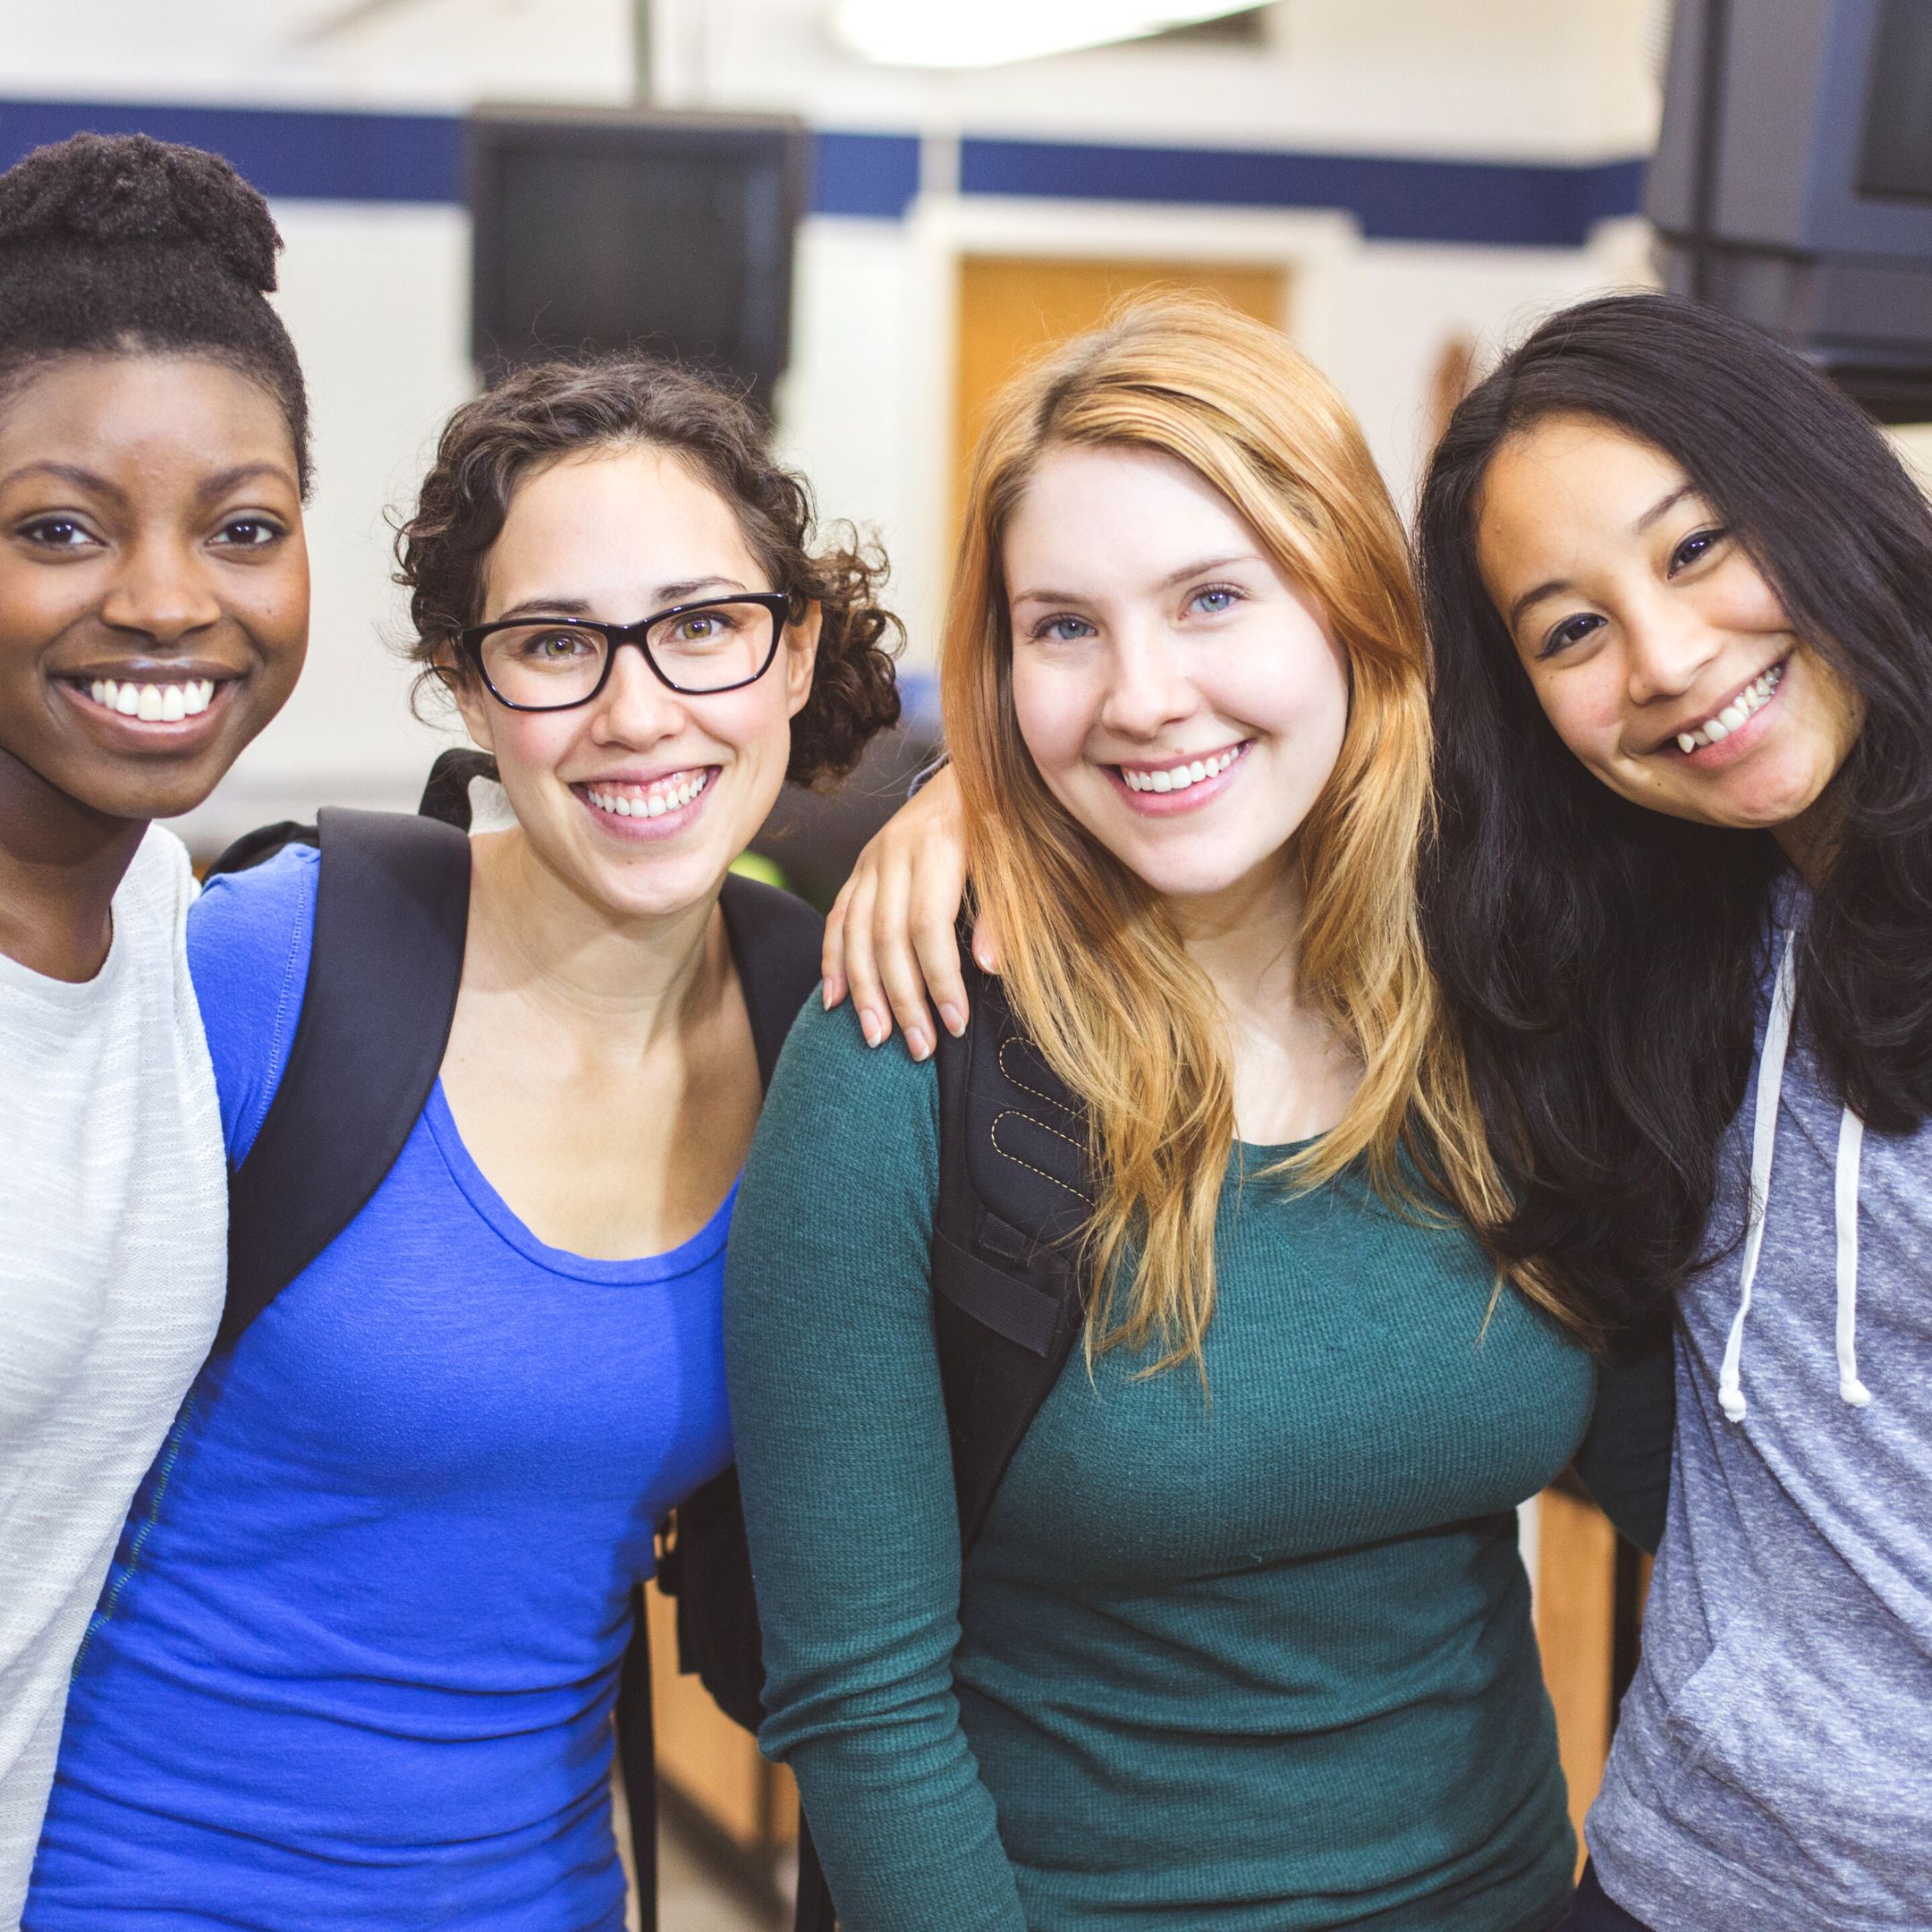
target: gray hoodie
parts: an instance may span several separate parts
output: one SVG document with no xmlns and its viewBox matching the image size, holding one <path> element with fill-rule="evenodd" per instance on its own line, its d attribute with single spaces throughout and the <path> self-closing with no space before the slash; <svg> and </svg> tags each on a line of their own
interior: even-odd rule
<svg viewBox="0 0 1932 1932">
<path fill-rule="evenodd" d="M 1682 1301 L 1674 1451 L 1668 1521 L 1645 1617 L 1642 1665 L 1623 1704 L 1610 1764 L 1586 1832 L 1606 1892 L 1657 1932 L 1722 1932 L 1756 1927 L 1797 1932 L 1932 1927 L 1932 1124 L 1902 1138 L 1866 1133 L 1790 1029 L 1790 933 L 1807 901 L 1789 884 L 1780 894 L 1771 986 L 1759 1017 L 1759 1063 L 1734 1131 L 1750 1157 L 1752 1208 L 1743 1247 L 1698 1275 Z"/>
</svg>

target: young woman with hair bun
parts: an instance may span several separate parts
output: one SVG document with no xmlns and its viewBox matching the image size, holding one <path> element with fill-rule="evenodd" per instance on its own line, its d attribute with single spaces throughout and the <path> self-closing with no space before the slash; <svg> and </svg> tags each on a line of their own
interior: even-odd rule
<svg viewBox="0 0 1932 1932">
<path fill-rule="evenodd" d="M 933 1298 L 941 1106 L 930 1052 L 872 1054 L 851 1011 L 808 1009 L 793 1030 L 749 1160 L 727 1275 L 727 1363 L 767 1660 L 766 1750 L 790 1764 L 846 1932 L 1056 1932 L 1073 1928 L 1419 1928 L 1546 1932 L 1569 1899 L 1575 1856 L 1513 1512 L 1578 1454 L 1597 1399 L 1592 1310 L 1534 1264 L 1499 1272 L 1470 1229 L 1499 1215 L 1502 1181 L 1422 950 L 1414 886 L 1429 795 L 1425 652 L 1401 527 L 1356 426 L 1331 386 L 1275 332 L 1220 308 L 1165 300 L 1134 308 L 1021 377 L 996 403 L 975 458 L 942 662 L 943 705 L 976 902 L 999 928 L 1001 988 L 1028 1042 L 1086 1112 L 1095 1191 L 1083 1219 L 1084 1336 L 1023 1435 L 963 1562 Z M 995 1155 L 1025 1156 L 995 1123 Z"/>
<path fill-rule="evenodd" d="M 623 358 L 517 372 L 454 413 L 398 546 L 425 674 L 446 686 L 501 784 L 500 809 L 470 836 L 467 947 L 440 1076 L 395 1162 L 359 1215 L 204 1371 L 138 1499 L 73 1684 L 68 1729 L 25 1922 L 37 1932 L 149 1920 L 178 1928 L 419 1926 L 623 1932 L 626 1898 L 610 1817 L 613 1707 L 639 1585 L 665 1513 L 731 1462 L 722 1359 L 723 1250 L 761 1092 L 741 957 L 720 895 L 784 784 L 835 777 L 897 712 L 878 558 L 815 530 L 809 490 L 770 455 L 751 411 L 707 378 Z M 319 858 L 294 846 L 208 886 L 189 931 L 232 1161 L 247 1156 L 283 1079 L 313 955 Z M 817 919 L 796 902 L 810 970 Z"/>
<path fill-rule="evenodd" d="M 295 353 L 270 304 L 279 241 L 264 201 L 215 156 L 137 137 L 83 136 L 33 153 L 0 177 L 0 1927 L 17 1923 L 53 1769 L 70 1673 L 131 1496 L 214 1336 L 225 1289 L 225 1180 L 216 1096 L 183 943 L 193 881 L 184 848 L 153 822 L 198 806 L 288 696 L 303 660 L 309 606 L 301 511 L 308 475 L 307 404 Z"/>
</svg>

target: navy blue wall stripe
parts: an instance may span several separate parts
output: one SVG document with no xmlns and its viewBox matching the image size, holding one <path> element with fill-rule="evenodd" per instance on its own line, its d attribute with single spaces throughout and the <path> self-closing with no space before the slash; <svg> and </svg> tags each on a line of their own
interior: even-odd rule
<svg viewBox="0 0 1932 1932">
<path fill-rule="evenodd" d="M 1529 164 L 1233 149 L 1088 145 L 969 138 L 961 146 L 960 185 L 965 193 L 1247 208 L 1340 209 L 1356 216 L 1368 238 L 1513 246 L 1577 247 L 1597 220 L 1637 211 L 1643 163 L 1634 160 L 1590 165 Z M 383 202 L 450 202 L 462 199 L 462 122 L 458 116 L 318 110 L 0 100 L 0 166 L 9 165 L 33 147 L 80 131 L 141 131 L 217 150 L 269 197 Z M 816 136 L 814 211 L 823 214 L 899 219 L 919 191 L 919 140 L 909 135 L 821 130 Z"/>
<path fill-rule="evenodd" d="M 0 165 L 10 165 L 32 148 L 83 131 L 111 133 L 138 132 L 219 151 L 260 191 L 272 197 L 383 202 L 447 202 L 462 200 L 462 121 L 449 115 L 190 106 L 0 101 Z"/>
<path fill-rule="evenodd" d="M 1368 239 L 1572 248 L 1583 244 L 1595 220 L 1637 210 L 1643 163 L 1635 161 L 1591 165 L 1506 163 L 1273 151 L 1087 145 L 969 139 L 962 146 L 960 181 L 965 193 L 1275 208 L 1329 208 L 1352 213 Z"/>
</svg>

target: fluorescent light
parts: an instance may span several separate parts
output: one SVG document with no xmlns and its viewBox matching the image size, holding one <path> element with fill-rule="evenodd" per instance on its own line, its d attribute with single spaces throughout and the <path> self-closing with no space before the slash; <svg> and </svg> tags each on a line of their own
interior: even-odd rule
<svg viewBox="0 0 1932 1932">
<path fill-rule="evenodd" d="M 832 0 L 833 31 L 844 45 L 869 60 L 894 65 L 958 68 L 994 65 L 1125 40 L 1221 16 L 1250 11 L 1258 0 Z"/>
</svg>

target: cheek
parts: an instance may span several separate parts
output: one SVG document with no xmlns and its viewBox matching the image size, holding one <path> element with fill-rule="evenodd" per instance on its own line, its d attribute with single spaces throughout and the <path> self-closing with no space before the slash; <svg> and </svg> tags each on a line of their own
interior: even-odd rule
<svg viewBox="0 0 1932 1932">
<path fill-rule="evenodd" d="M 1789 617 L 1774 589 L 1750 561 L 1739 557 L 1729 562 L 1711 580 L 1699 600 L 1702 614 L 1711 624 L 1725 630 L 1746 631 L 1781 631 L 1789 628 Z"/>
<path fill-rule="evenodd" d="M 544 715 L 514 712 L 496 705 L 485 696 L 480 702 L 489 707 L 490 745 L 506 790 L 515 801 L 533 782 L 555 774 L 584 737 L 585 723 L 580 714 Z"/>
<path fill-rule="evenodd" d="M 1530 673 L 1532 690 L 1559 739 L 1572 754 L 1586 763 L 1597 763 L 1610 751 L 1619 730 L 1623 710 L 1614 669 L 1606 663 L 1555 674 Z"/>
<path fill-rule="evenodd" d="M 1018 731 L 1043 778 L 1048 779 L 1079 764 L 1096 706 L 1082 677 L 1065 666 L 1049 666 L 1029 656 L 1016 655 L 1012 669 L 1012 696 Z"/>
</svg>

